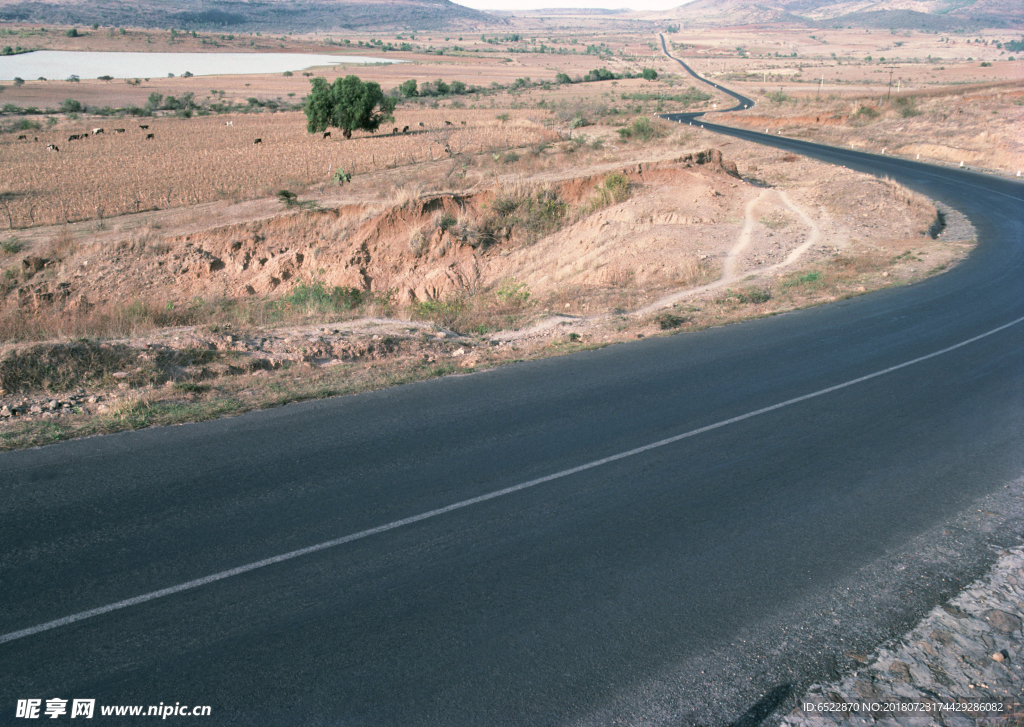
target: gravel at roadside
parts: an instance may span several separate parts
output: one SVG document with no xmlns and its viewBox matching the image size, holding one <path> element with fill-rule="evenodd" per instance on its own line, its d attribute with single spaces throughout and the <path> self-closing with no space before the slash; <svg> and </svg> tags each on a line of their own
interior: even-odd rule
<svg viewBox="0 0 1024 727">
<path fill-rule="evenodd" d="M 948 602 L 933 609 L 910 633 L 885 644 L 867 660 L 866 665 L 834 683 L 812 685 L 799 702 L 799 706 L 781 721 L 787 727 L 807 727 L 881 725 L 888 727 L 995 727 L 1024 726 L 1024 546 L 1004 551 L 990 572 Z M 994 704 L 1001 706 L 988 710 L 971 708 Z"/>
</svg>

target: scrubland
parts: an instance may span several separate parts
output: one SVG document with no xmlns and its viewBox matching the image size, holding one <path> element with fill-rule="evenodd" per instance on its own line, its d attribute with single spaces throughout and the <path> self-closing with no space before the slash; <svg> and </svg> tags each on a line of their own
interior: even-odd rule
<svg viewBox="0 0 1024 727">
<path fill-rule="evenodd" d="M 303 113 L 263 107 L 187 118 L 159 109 L 151 117 L 37 115 L 41 128 L 0 133 L 0 162 L 12 173 L 1 181 L 0 231 L 0 415 L 0 447 L 22 446 L 85 433 L 208 417 L 304 398 L 348 392 L 648 336 L 689 330 L 834 300 L 939 273 L 967 254 L 974 240 L 968 225 L 949 235 L 934 203 L 897 185 L 657 119 L 657 112 L 713 109 L 726 99 L 695 87 L 651 47 L 656 38 L 622 37 L 602 28 L 591 35 L 549 30 L 595 53 L 512 52 L 513 40 L 474 56 L 471 50 L 400 67 L 371 67 L 356 72 L 389 88 L 408 78 L 479 83 L 470 93 L 403 99 L 385 129 L 347 139 L 306 134 Z M 760 98 L 754 110 L 722 121 L 770 128 L 895 152 L 940 156 L 934 149 L 909 147 L 911 124 L 949 122 L 949 138 L 930 134 L 932 145 L 966 146 L 962 119 L 1008 116 L 1000 134 L 1008 136 L 1017 90 L 1001 86 L 980 90 L 935 88 L 908 103 L 906 90 L 865 119 L 874 89 L 826 87 L 820 97 L 798 82 L 779 91 L 741 89 Z M 681 42 L 698 67 L 718 54 L 727 71 L 735 46 Z M 256 96 L 282 93 L 243 87 L 241 79 L 167 79 L 178 89 L 215 85 Z M 82 81 L 80 96 L 110 94 L 110 84 Z M 599 67 L 621 77 L 572 83 Z M 65 138 L 102 125 L 104 134 L 68 143 Z M 36 81 L 17 90 L 38 96 L 46 85 Z M 284 78 L 273 83 L 309 87 L 306 78 Z M 658 79 L 625 78 L 655 67 Z M 967 91 L 959 108 L 943 95 Z M 16 102 L 15 88 L 7 87 L 2 100 Z"/>
</svg>

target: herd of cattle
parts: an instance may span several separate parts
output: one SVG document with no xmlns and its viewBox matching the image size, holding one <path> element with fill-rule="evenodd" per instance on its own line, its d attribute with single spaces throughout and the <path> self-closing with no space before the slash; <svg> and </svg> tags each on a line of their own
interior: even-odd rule
<svg viewBox="0 0 1024 727">
<path fill-rule="evenodd" d="M 69 135 L 68 142 L 81 140 L 105 134 L 105 129 L 98 127 L 82 133 Z M 138 128 L 145 133 L 145 140 L 155 140 L 155 134 L 148 131 L 150 125 L 140 124 Z M 410 133 L 410 126 L 406 125 L 400 132 L 398 127 L 393 128 L 391 135 L 406 134 Z M 49 143 L 46 147 L 46 151 L 59 152 L 57 144 Z M 126 128 L 113 128 L 113 134 L 126 134 Z M 346 129 L 342 132 L 346 139 L 351 139 L 351 131 Z M 28 141 L 28 136 L 23 134 L 17 137 L 17 141 Z M 323 139 L 331 138 L 331 131 L 325 131 L 322 135 Z M 262 138 L 255 138 L 253 145 L 262 145 Z M 444 120 L 445 125 L 452 126 L 452 121 Z M 226 126 L 233 126 L 233 121 L 227 121 Z M 419 127 L 425 127 L 424 122 L 419 122 Z M 466 125 L 466 121 L 461 121 L 461 125 Z M 34 141 L 39 142 L 38 137 L 34 137 Z"/>
</svg>

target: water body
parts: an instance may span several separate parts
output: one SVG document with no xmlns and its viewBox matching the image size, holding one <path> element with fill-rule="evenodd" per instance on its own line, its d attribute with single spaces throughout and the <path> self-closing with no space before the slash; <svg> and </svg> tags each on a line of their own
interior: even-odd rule
<svg viewBox="0 0 1024 727">
<path fill-rule="evenodd" d="M 13 80 L 16 76 L 26 80 L 34 80 L 41 77 L 51 80 L 63 80 L 74 74 L 82 79 L 92 79 L 108 75 L 114 78 L 150 78 L 167 77 L 169 73 L 179 77 L 187 71 L 196 76 L 295 72 L 316 66 L 344 64 L 399 63 L 403 61 L 364 56 L 274 53 L 205 53 L 54 51 L 36 51 L 12 56 L 0 56 L 0 80 Z"/>
</svg>

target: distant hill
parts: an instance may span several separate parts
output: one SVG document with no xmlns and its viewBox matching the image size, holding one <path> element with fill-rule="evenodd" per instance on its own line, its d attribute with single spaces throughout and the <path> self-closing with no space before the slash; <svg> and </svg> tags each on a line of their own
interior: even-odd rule
<svg viewBox="0 0 1024 727">
<path fill-rule="evenodd" d="M 1016 28 L 1024 27 L 1024 2 L 1020 0 L 696 0 L 670 12 L 672 16 L 694 24 L 713 25 L 782 22 L 800 23 L 812 27 L 855 26 L 859 27 L 952 30 L 958 28 L 998 27 Z"/>
<path fill-rule="evenodd" d="M 134 0 L 102 0 L 86 2 L 79 0 L 0 0 L 0 21 L 44 24 L 113 26 L 237 32 L 310 32 L 314 31 L 470 29 L 505 22 L 494 16 L 443 0 Z"/>
</svg>

